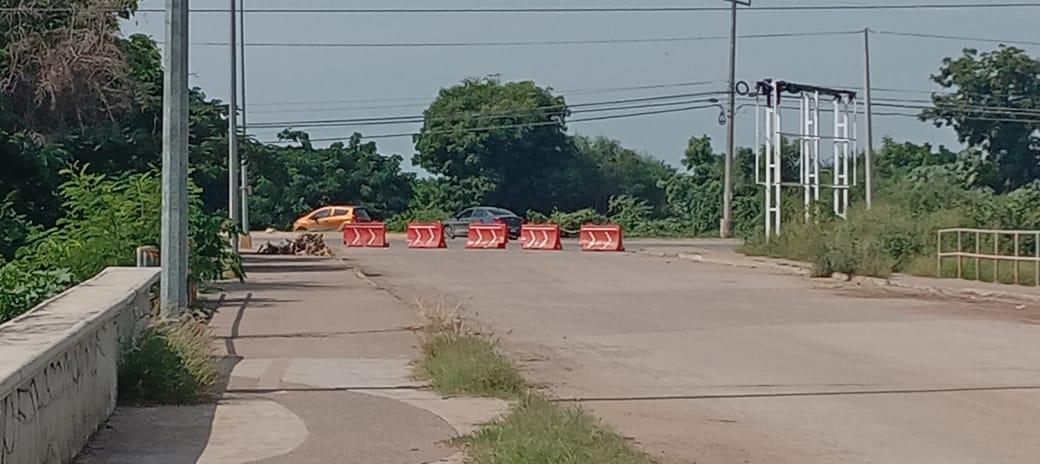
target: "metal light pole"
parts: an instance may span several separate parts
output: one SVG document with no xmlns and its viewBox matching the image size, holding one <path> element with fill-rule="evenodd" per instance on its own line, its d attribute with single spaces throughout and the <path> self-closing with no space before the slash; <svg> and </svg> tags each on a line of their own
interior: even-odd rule
<svg viewBox="0 0 1040 464">
<path fill-rule="evenodd" d="M 230 0 L 230 36 L 229 49 L 230 71 L 228 117 L 228 174 L 228 189 L 229 199 L 228 206 L 229 216 L 233 224 L 240 224 L 239 180 L 238 134 L 237 123 L 238 118 L 237 105 L 237 69 L 238 65 L 237 56 L 236 7 L 237 0 Z M 238 234 L 232 234 L 231 240 L 233 249 L 238 250 Z"/>
<path fill-rule="evenodd" d="M 187 191 L 189 134 L 188 115 L 188 46 L 189 0 L 165 0 L 165 38 L 167 45 L 165 56 L 162 147 L 162 174 L 160 304 L 160 313 L 163 318 L 176 318 L 188 303 L 188 195 Z"/>
<path fill-rule="evenodd" d="M 242 123 L 241 130 L 243 136 L 248 136 L 248 130 L 246 112 L 247 101 L 246 90 L 246 59 L 244 11 L 244 0 L 240 0 L 239 19 L 239 38 L 241 73 L 241 98 L 240 102 Z M 241 227 L 244 234 L 248 237 L 249 231 L 249 198 L 248 159 L 244 159 L 241 153 L 239 154 L 240 166 L 240 183 L 241 193 L 240 197 L 241 211 Z M 242 246 L 251 246 L 251 244 Z"/>
<path fill-rule="evenodd" d="M 719 234 L 723 238 L 730 238 L 732 231 L 732 201 L 733 193 L 732 178 L 733 162 L 735 155 L 735 124 L 736 68 L 737 11 L 738 4 L 750 7 L 750 0 L 728 0 L 731 4 L 731 22 L 728 95 L 727 122 L 727 146 L 724 165 L 723 208 Z"/>
<path fill-rule="evenodd" d="M 873 135 L 872 110 L 871 81 L 869 40 L 869 28 L 864 28 L 865 69 L 865 103 L 866 141 L 866 150 L 864 155 L 865 183 L 865 201 L 867 209 L 871 209 L 873 192 L 872 177 Z"/>
</svg>

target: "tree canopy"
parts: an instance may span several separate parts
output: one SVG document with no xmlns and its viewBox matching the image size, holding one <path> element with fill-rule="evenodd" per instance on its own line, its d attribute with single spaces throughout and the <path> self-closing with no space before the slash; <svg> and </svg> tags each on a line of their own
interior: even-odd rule
<svg viewBox="0 0 1040 464">
<path fill-rule="evenodd" d="M 944 88 L 953 89 L 952 93 L 935 93 L 932 98 L 934 107 L 922 112 L 922 118 L 933 121 L 937 126 L 950 126 L 957 132 L 960 141 L 980 150 L 996 168 L 995 186 L 1000 191 L 1009 191 L 1029 183 L 1040 175 L 1040 61 L 1031 57 L 1023 50 L 1013 47 L 1002 46 L 995 50 L 981 53 L 973 49 L 966 49 L 959 58 L 945 58 L 939 72 L 932 76 L 932 80 Z"/>
</svg>

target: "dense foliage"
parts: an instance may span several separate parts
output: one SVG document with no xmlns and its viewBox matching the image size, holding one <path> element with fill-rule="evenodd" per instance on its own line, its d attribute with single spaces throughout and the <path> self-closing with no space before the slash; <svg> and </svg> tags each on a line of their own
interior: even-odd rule
<svg viewBox="0 0 1040 464">
<path fill-rule="evenodd" d="M 756 238 L 745 248 L 750 252 L 813 262 L 817 274 L 826 275 L 835 272 L 881 276 L 896 272 L 909 272 L 926 275 L 935 275 L 936 231 L 941 228 L 964 227 L 1040 230 L 1040 180 L 1003 194 L 995 192 L 987 182 L 988 177 L 978 175 L 974 169 L 980 156 L 974 149 L 955 154 L 943 148 L 935 150 L 930 145 L 899 144 L 887 138 L 876 156 L 879 171 L 886 174 L 879 186 L 873 209 L 868 211 L 860 203 L 849 211 L 849 220 L 841 220 L 827 216 L 806 223 L 799 214 L 787 215 L 794 220 L 785 224 L 782 236 L 766 244 Z M 1019 245 L 1024 249 L 1033 250 L 1034 243 L 1027 239 Z"/>
<path fill-rule="evenodd" d="M 973 49 L 966 49 L 960 58 L 946 58 L 940 71 L 931 78 L 941 86 L 953 90 L 951 94 L 935 94 L 932 99 L 934 107 L 925 111 L 922 116 L 941 126 L 951 126 L 961 141 L 979 149 L 986 155 L 979 160 L 989 172 L 983 184 L 1000 193 L 1008 192 L 1032 182 L 1040 176 L 1040 91 L 1040 62 L 1019 48 L 1002 46 L 994 51 L 981 53 Z M 975 108 L 988 108 L 982 114 Z"/>
<path fill-rule="evenodd" d="M 374 217 L 388 217 L 405 209 L 412 195 L 414 175 L 401 172 L 402 159 L 399 155 L 381 156 L 373 142 L 362 142 L 360 135 L 354 135 L 347 144 L 335 143 L 327 148 L 312 148 L 304 134 L 285 132 L 282 138 L 298 142 L 299 146 L 280 147 L 256 144 L 250 147 L 251 155 L 250 168 L 252 172 L 251 221 L 255 226 L 286 228 L 302 213 L 314 207 L 327 204 L 363 203 Z"/>
<path fill-rule="evenodd" d="M 67 180 L 59 188 L 64 215 L 54 227 L 33 232 L 29 245 L 23 246 L 12 260 L 0 266 L 0 322 L 10 319 L 69 286 L 90 278 L 108 266 L 126 266 L 134 264 L 136 247 L 143 245 L 158 245 L 159 235 L 161 189 L 157 175 L 150 172 L 126 175 L 114 178 L 81 170 L 62 171 Z M 204 213 L 197 193 L 191 196 L 190 231 L 192 249 L 190 255 L 191 280 L 198 282 L 221 278 L 225 269 L 241 272 L 241 266 L 236 254 L 232 253 L 226 239 L 224 218 Z"/>
</svg>

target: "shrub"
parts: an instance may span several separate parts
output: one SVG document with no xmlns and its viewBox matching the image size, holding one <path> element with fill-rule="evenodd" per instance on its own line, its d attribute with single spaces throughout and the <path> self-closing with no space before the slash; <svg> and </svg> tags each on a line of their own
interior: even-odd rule
<svg viewBox="0 0 1040 464">
<path fill-rule="evenodd" d="M 74 276 L 65 268 L 51 269 L 34 269 L 28 268 L 25 262 L 17 261 L 0 266 L 0 294 L 0 323 L 10 320 L 42 301 L 64 290 L 74 283 Z"/>
<path fill-rule="evenodd" d="M 527 211 L 527 217 L 530 221 L 538 223 L 550 222 L 559 225 L 561 229 L 570 233 L 576 233 L 582 225 L 592 223 L 605 223 L 609 219 L 592 208 L 588 208 L 570 212 L 566 212 L 558 210 L 554 210 L 548 216 L 532 210 Z"/>
<path fill-rule="evenodd" d="M 0 323 L 28 310 L 45 299 L 96 274 L 108 266 L 132 266 L 135 261 L 135 250 L 140 245 L 159 245 L 161 209 L 161 186 L 157 174 L 149 172 L 113 177 L 90 173 L 82 169 L 61 171 L 67 179 L 60 189 L 65 214 L 53 228 L 34 233 L 30 240 L 31 245 L 20 248 L 13 261 L 2 264 L 0 272 Z M 229 226 L 222 217 L 204 214 L 195 188 L 190 201 L 190 276 L 196 283 L 221 278 L 224 270 L 231 269 L 240 278 L 243 274 L 239 257 L 231 249 L 225 230 Z"/>
<path fill-rule="evenodd" d="M 13 258 L 17 249 L 25 244 L 28 238 L 33 234 L 38 232 L 39 228 L 31 223 L 24 215 L 20 214 L 14 210 L 14 202 L 9 198 L 0 202 L 0 260 Z"/>
<path fill-rule="evenodd" d="M 217 369 L 212 354 L 211 341 L 204 323 L 189 320 L 180 322 L 164 323 L 155 323 L 144 330 L 129 350 L 124 354 L 119 367 L 119 396 L 121 401 L 132 403 L 157 404 L 187 404 L 195 402 L 204 397 L 217 379 Z"/>
<path fill-rule="evenodd" d="M 431 222 L 442 221 L 452 214 L 442 209 L 434 208 L 429 209 L 411 209 L 400 214 L 396 215 L 387 222 L 387 230 L 395 232 L 400 232 L 405 231 L 409 222 Z"/>
</svg>

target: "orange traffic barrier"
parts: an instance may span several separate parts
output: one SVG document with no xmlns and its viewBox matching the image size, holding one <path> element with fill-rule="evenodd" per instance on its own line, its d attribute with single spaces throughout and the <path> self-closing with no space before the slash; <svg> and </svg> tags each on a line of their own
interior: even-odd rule
<svg viewBox="0 0 1040 464">
<path fill-rule="evenodd" d="M 521 229 L 520 240 L 523 249 L 540 250 L 562 250 L 560 226 L 556 224 L 524 224 Z"/>
<path fill-rule="evenodd" d="M 474 223 L 469 225 L 467 241 L 465 247 L 468 249 L 505 249 L 508 239 L 508 234 L 507 225 L 503 223 L 485 224 L 480 224 Z"/>
<path fill-rule="evenodd" d="M 579 239 L 582 251 L 624 251 L 623 242 L 623 232 L 621 226 L 614 224 L 608 224 L 604 225 L 585 225 L 580 228 L 579 233 Z"/>
<path fill-rule="evenodd" d="M 446 248 L 445 238 L 442 223 L 437 222 L 431 223 L 409 223 L 407 226 L 407 242 L 409 248 Z"/>
<path fill-rule="evenodd" d="M 389 247 L 386 237 L 386 228 L 384 223 L 380 222 L 370 222 L 368 223 L 361 223 L 345 224 L 343 228 L 343 244 L 348 247 L 371 247 L 384 248 Z"/>
</svg>

